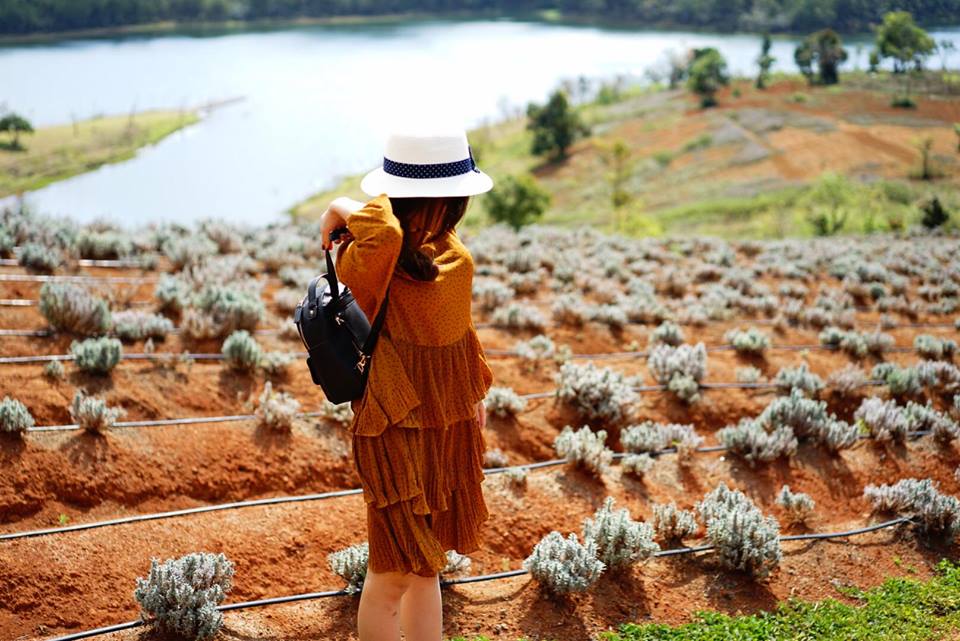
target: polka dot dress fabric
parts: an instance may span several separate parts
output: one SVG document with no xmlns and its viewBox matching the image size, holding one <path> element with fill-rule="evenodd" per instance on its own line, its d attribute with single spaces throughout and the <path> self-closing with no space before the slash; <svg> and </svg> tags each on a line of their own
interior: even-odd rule
<svg viewBox="0 0 960 641">
<path fill-rule="evenodd" d="M 428 577 L 444 567 L 446 549 L 468 554 L 480 548 L 480 530 L 488 515 L 482 494 L 484 442 L 475 411 L 494 380 L 471 318 L 473 259 L 454 231 L 438 234 L 435 221 L 414 218 L 409 225 L 425 235 L 424 251 L 433 257 L 440 273 L 435 281 L 418 281 L 395 269 L 404 233 L 384 193 L 350 216 L 347 225 L 353 238 L 340 246 L 335 263 L 339 279 L 350 288 L 367 317 L 374 318 L 390 286 L 384 324 L 372 359 L 365 395 L 352 403 L 355 414 L 351 427 L 354 459 L 366 502 L 370 568 L 374 571 L 414 572 Z"/>
</svg>

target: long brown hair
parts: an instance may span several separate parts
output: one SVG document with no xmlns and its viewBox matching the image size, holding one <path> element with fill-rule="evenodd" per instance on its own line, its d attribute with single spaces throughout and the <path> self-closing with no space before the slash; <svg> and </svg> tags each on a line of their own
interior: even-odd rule
<svg viewBox="0 0 960 641">
<path fill-rule="evenodd" d="M 390 198 L 393 212 L 400 222 L 403 233 L 403 241 L 397 265 L 412 278 L 423 281 L 434 281 L 440 272 L 432 257 L 422 251 L 422 245 L 435 237 L 454 229 L 464 216 L 469 202 L 469 196 L 463 197 L 422 197 Z"/>
</svg>

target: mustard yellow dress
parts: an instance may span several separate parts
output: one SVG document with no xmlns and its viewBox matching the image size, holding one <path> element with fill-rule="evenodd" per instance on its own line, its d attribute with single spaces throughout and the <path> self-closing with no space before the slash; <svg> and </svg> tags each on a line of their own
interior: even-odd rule
<svg viewBox="0 0 960 641">
<path fill-rule="evenodd" d="M 348 218 L 347 227 L 353 238 L 339 246 L 336 261 L 337 276 L 351 289 L 360 307 L 371 320 L 378 313 L 389 284 L 389 296 L 384 323 L 372 358 L 364 397 L 351 402 L 355 415 L 351 426 L 353 455 L 366 503 L 369 552 L 368 568 L 374 572 L 401 571 L 430 577 L 445 566 L 447 549 L 467 554 L 480 548 L 480 529 L 489 516 L 482 493 L 484 440 L 476 415 L 476 405 L 485 397 L 493 378 L 471 317 L 473 258 L 454 230 L 437 234 L 437 221 L 411 220 L 410 231 L 424 240 L 423 250 L 432 255 L 440 273 L 435 281 L 417 281 L 396 267 L 404 233 L 385 193 L 370 201 Z"/>
</svg>

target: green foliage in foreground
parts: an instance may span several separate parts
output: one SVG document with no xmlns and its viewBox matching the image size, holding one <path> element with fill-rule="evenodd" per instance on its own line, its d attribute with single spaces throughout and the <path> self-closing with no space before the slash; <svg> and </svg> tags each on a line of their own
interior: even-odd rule
<svg viewBox="0 0 960 641">
<path fill-rule="evenodd" d="M 695 622 L 675 627 L 659 624 L 622 624 L 617 632 L 603 633 L 598 637 L 604 641 L 723 641 L 731 639 L 742 641 L 794 641 L 798 639 L 833 641 L 922 641 L 941 638 L 945 633 L 960 630 L 960 566 L 944 559 L 938 566 L 938 575 L 926 582 L 905 578 L 891 578 L 875 589 L 864 591 L 855 588 L 842 590 L 845 595 L 858 601 L 859 605 L 848 605 L 832 599 L 814 603 L 792 600 L 781 603 L 774 612 L 735 617 L 713 612 L 698 612 Z"/>
</svg>

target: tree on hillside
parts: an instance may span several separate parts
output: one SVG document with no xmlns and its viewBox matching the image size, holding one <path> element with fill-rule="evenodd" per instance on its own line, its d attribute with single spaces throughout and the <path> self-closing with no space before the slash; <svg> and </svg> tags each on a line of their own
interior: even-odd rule
<svg viewBox="0 0 960 641">
<path fill-rule="evenodd" d="M 815 234 L 819 236 L 832 236 L 842 230 L 845 225 L 853 203 L 853 189 L 846 177 L 831 172 L 822 175 L 801 200 L 801 205 L 806 211 L 806 217 Z"/>
<path fill-rule="evenodd" d="M 690 90 L 701 97 L 701 107 L 706 108 L 717 105 L 715 94 L 723 86 L 728 85 L 730 80 L 726 61 L 717 49 L 710 47 L 702 49 L 695 50 L 693 59 L 689 67 L 687 85 Z"/>
<path fill-rule="evenodd" d="M 831 29 L 824 29 L 809 35 L 795 50 L 794 58 L 801 72 L 807 79 L 810 84 L 816 82 L 827 85 L 837 84 L 839 80 L 838 66 L 848 59 L 848 52 L 843 48 L 840 36 Z M 817 74 L 812 70 L 817 66 Z"/>
<path fill-rule="evenodd" d="M 948 59 L 951 53 L 953 53 L 957 48 L 953 41 L 946 39 L 944 39 L 937 42 L 936 49 L 941 58 L 941 70 L 945 72 L 947 71 Z"/>
<path fill-rule="evenodd" d="M 533 177 L 529 175 L 509 176 L 500 180 L 497 189 L 488 192 L 484 197 L 485 206 L 492 220 L 510 225 L 515 230 L 519 230 L 523 226 L 534 222 L 542 216 L 550 202 L 550 194 L 539 186 Z"/>
<path fill-rule="evenodd" d="M 915 106 L 912 96 L 912 88 L 913 74 L 922 71 L 925 59 L 933 53 L 936 47 L 935 41 L 920 27 L 915 24 L 911 13 L 903 11 L 889 12 L 883 17 L 883 22 L 877 30 L 876 42 L 879 53 L 883 58 L 893 58 L 894 73 L 902 77 L 902 95 L 893 97 L 892 106 L 909 108 Z"/>
<path fill-rule="evenodd" d="M 577 137 L 589 135 L 589 127 L 581 121 L 579 114 L 571 107 L 566 94 L 563 90 L 556 90 L 544 107 L 530 102 L 527 108 L 528 123 L 526 128 L 534 133 L 531 150 L 536 155 L 547 155 L 553 159 L 558 160 L 566 158 L 567 150 Z"/>
<path fill-rule="evenodd" d="M 12 135 L 12 140 L 10 144 L 11 149 L 19 150 L 23 149 L 19 139 L 21 134 L 26 134 L 33 133 L 34 129 L 29 121 L 18 114 L 14 113 L 10 113 L 0 118 L 0 132 L 8 133 Z"/>
<path fill-rule="evenodd" d="M 916 25 L 911 14 L 905 10 L 886 13 L 881 24 L 877 29 L 876 42 L 879 53 L 884 58 L 893 58 L 895 73 L 903 73 L 909 70 L 911 63 L 916 70 L 922 70 L 925 59 L 933 53 L 936 47 L 935 40 L 920 27 Z"/>
<path fill-rule="evenodd" d="M 765 89 L 769 78 L 771 68 L 776 59 L 770 55 L 772 45 L 769 33 L 765 33 L 763 39 L 761 53 L 757 61 L 759 72 L 756 81 L 756 89 Z"/>
<path fill-rule="evenodd" d="M 606 176 L 611 191 L 611 204 L 614 210 L 614 214 L 618 231 L 622 231 L 623 225 L 623 207 L 632 200 L 632 195 L 627 188 L 627 184 L 633 171 L 635 163 L 631 158 L 630 148 L 621 138 L 609 143 L 598 145 L 602 162 L 610 169 Z"/>
</svg>

